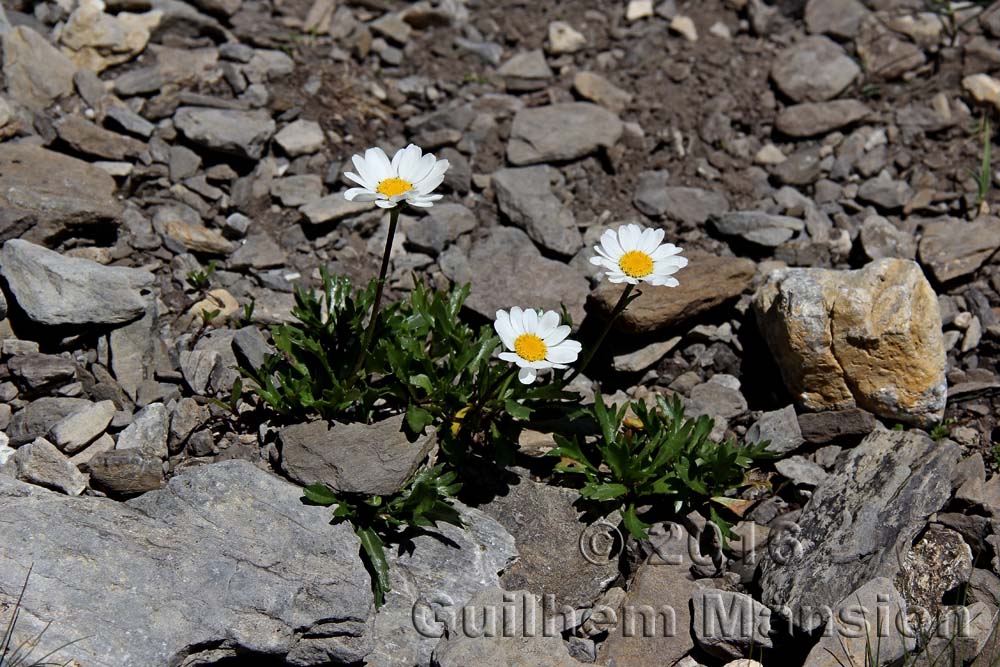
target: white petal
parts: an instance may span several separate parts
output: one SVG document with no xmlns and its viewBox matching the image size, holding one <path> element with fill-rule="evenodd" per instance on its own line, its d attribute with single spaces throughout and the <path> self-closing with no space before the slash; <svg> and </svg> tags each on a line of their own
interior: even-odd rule
<svg viewBox="0 0 1000 667">
<path fill-rule="evenodd" d="M 509 314 L 503 310 L 496 311 L 496 319 L 494 323 L 494 327 L 501 339 L 504 345 L 509 349 L 514 349 L 514 343 L 516 336 L 510 322 Z"/>
<path fill-rule="evenodd" d="M 439 175 L 423 179 L 418 185 L 415 185 L 414 189 L 421 194 L 429 194 L 443 182 L 443 175 Z"/>
<path fill-rule="evenodd" d="M 526 332 L 525 331 L 523 320 L 523 310 L 517 306 L 513 306 L 509 312 L 511 326 L 517 336 L 518 336 Z"/>
<path fill-rule="evenodd" d="M 615 231 L 609 229 L 601 236 L 601 244 L 610 258 L 616 260 L 621 257 L 624 252 L 618 239 L 618 236 Z"/>
<path fill-rule="evenodd" d="M 537 376 L 537 372 L 532 368 L 523 368 L 518 372 L 518 377 L 519 381 L 523 384 L 532 384 Z"/>
<path fill-rule="evenodd" d="M 660 246 L 650 254 L 654 261 L 677 255 L 681 253 L 682 249 L 672 244 L 668 243 Z"/>
<path fill-rule="evenodd" d="M 375 201 L 376 206 L 386 209 L 394 208 L 399 204 L 391 200 L 385 199 L 381 199 Z"/>
<path fill-rule="evenodd" d="M 407 199 L 407 203 L 411 206 L 423 208 L 429 208 L 433 206 L 433 202 L 431 201 L 412 199 Z"/>
<path fill-rule="evenodd" d="M 648 281 L 655 286 L 677 287 L 680 283 L 676 278 L 665 276 L 654 276 Z"/>
<path fill-rule="evenodd" d="M 523 360 L 520 356 L 513 352 L 502 352 L 497 356 L 503 360 L 521 366 L 525 365 L 527 362 Z"/>
<path fill-rule="evenodd" d="M 344 196 L 346 200 L 350 201 L 367 202 L 374 201 L 378 198 L 377 194 L 365 188 L 352 188 L 345 191 Z"/>
<path fill-rule="evenodd" d="M 379 182 L 387 178 L 395 177 L 395 173 L 389 159 L 381 148 L 375 147 L 367 150 L 365 154 L 365 159 L 366 163 L 371 168 L 370 172 L 373 178 Z"/>
<path fill-rule="evenodd" d="M 649 229 L 644 233 L 645 239 L 641 249 L 644 252 L 651 255 L 657 248 L 665 235 L 665 231 L 662 229 Z"/>
<path fill-rule="evenodd" d="M 544 340 L 548 336 L 559 326 L 561 319 L 560 314 L 555 311 L 546 311 L 540 318 L 536 334 Z"/>
<path fill-rule="evenodd" d="M 545 337 L 544 336 L 543 341 L 547 347 L 552 347 L 558 345 L 565 340 L 568 335 L 570 334 L 571 330 L 570 326 L 566 325 L 561 325 L 557 327 Z"/>
<path fill-rule="evenodd" d="M 544 359 L 538 361 L 528 362 L 531 367 L 538 370 L 543 370 L 547 369 L 552 368 L 552 363 Z"/>
<path fill-rule="evenodd" d="M 429 153 L 424 155 L 414 164 L 411 173 L 413 183 L 417 183 L 425 180 L 436 173 L 435 168 L 439 162 L 433 154 Z M 443 174 L 443 170 L 439 173 Z"/>
<path fill-rule="evenodd" d="M 366 184 L 374 189 L 378 183 L 377 175 L 372 166 L 365 158 L 360 155 L 353 155 L 352 161 L 360 177 Z"/>
<path fill-rule="evenodd" d="M 532 308 L 524 309 L 523 320 L 524 331 L 528 333 L 532 333 L 537 335 L 538 327 L 538 314 L 536 310 Z"/>
<path fill-rule="evenodd" d="M 559 346 L 549 349 L 546 358 L 553 363 L 567 364 L 576 361 L 581 348 L 568 344 L 575 341 L 567 341 Z"/>
<path fill-rule="evenodd" d="M 641 229 L 638 225 L 632 224 L 627 224 L 619 228 L 619 240 L 624 251 L 627 252 L 638 249 L 639 244 L 639 240 L 641 236 Z"/>
<path fill-rule="evenodd" d="M 403 179 L 408 181 L 414 183 L 414 174 L 416 165 L 420 162 L 422 151 L 419 147 L 414 144 L 409 144 L 405 149 L 400 150 L 400 158 L 398 162 L 398 176 Z"/>
<path fill-rule="evenodd" d="M 374 190 L 377 184 L 373 184 L 368 182 L 357 174 L 350 172 L 345 172 L 344 176 L 349 180 L 365 188 L 370 190 Z"/>
</svg>

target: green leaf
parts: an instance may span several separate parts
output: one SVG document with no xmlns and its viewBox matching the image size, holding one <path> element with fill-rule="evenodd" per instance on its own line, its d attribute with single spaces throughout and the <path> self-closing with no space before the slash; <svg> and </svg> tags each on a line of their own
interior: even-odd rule
<svg viewBox="0 0 1000 667">
<path fill-rule="evenodd" d="M 303 490 L 304 497 L 309 503 L 317 505 L 328 506 L 338 503 L 338 499 L 334 492 L 325 485 L 318 483 L 305 487 Z"/>
<path fill-rule="evenodd" d="M 600 501 L 613 500 L 623 496 L 629 491 L 625 485 L 609 483 L 610 484 L 589 485 L 584 487 L 581 491 L 581 495 L 587 498 Z"/>
<path fill-rule="evenodd" d="M 431 425 L 434 421 L 434 417 L 429 411 L 412 403 L 406 410 L 406 418 L 407 424 L 412 432 L 418 434 L 423 432 L 426 427 Z"/>
<path fill-rule="evenodd" d="M 409 383 L 422 389 L 428 394 L 434 393 L 430 378 L 425 374 L 421 374 L 411 375 L 409 378 Z"/>
<path fill-rule="evenodd" d="M 531 407 L 522 404 L 512 399 L 508 399 L 503 403 L 508 414 L 515 419 L 524 421 L 529 419 L 533 411 Z"/>
<path fill-rule="evenodd" d="M 368 569 L 371 577 L 376 610 L 384 604 L 385 594 L 391 590 L 391 586 L 388 563 L 385 555 L 383 543 L 378 534 L 371 528 L 364 527 L 356 529 L 356 533 L 361 543 L 362 557 Z"/>
<path fill-rule="evenodd" d="M 637 517 L 635 507 L 630 504 L 622 513 L 623 524 L 632 536 L 640 540 L 647 539 L 650 525 L 643 522 Z"/>
</svg>

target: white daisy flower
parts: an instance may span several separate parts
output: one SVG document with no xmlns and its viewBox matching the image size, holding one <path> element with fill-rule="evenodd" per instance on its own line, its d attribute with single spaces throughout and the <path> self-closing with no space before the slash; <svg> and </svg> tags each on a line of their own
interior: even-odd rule
<svg viewBox="0 0 1000 667">
<path fill-rule="evenodd" d="M 671 275 L 688 265 L 688 259 L 680 256 L 682 249 L 670 243 L 661 244 L 665 234 L 662 229 L 644 228 L 635 224 L 627 224 L 619 227 L 617 231 L 608 229 L 602 236 L 600 245 L 593 248 L 598 255 L 590 258 L 591 263 L 605 268 L 608 280 L 613 283 L 630 283 L 635 285 L 642 281 L 658 286 L 676 287 L 680 283 Z"/>
<path fill-rule="evenodd" d="M 520 367 L 518 378 L 523 384 L 531 384 L 535 380 L 539 370 L 552 369 L 564 369 L 577 359 L 582 347 L 579 342 L 567 339 L 571 329 L 568 325 L 560 325 L 560 315 L 554 311 L 539 312 L 533 309 L 523 309 L 514 306 L 510 311 L 497 310 L 494 326 L 504 345 L 509 351 L 500 353 L 499 357 Z"/>
<path fill-rule="evenodd" d="M 381 208 L 393 208 L 403 203 L 418 207 L 431 207 L 433 203 L 443 197 L 439 194 L 431 194 L 442 182 L 449 165 L 448 160 L 439 160 L 429 153 L 425 155 L 420 147 L 412 144 L 398 151 L 390 161 L 382 149 L 376 147 L 366 150 L 364 156 L 354 155 L 352 159 L 358 173 L 347 172 L 345 176 L 361 186 L 347 190 L 344 195 L 348 201 L 373 202 Z"/>
</svg>

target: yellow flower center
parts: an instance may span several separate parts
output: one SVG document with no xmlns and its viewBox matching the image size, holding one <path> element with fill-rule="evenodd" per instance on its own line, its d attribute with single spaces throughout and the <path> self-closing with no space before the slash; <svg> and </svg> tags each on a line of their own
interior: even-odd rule
<svg viewBox="0 0 1000 667">
<path fill-rule="evenodd" d="M 534 334 L 525 334 L 519 335 L 514 344 L 515 351 L 519 356 L 527 361 L 532 362 L 540 361 L 544 359 L 547 353 L 547 347 L 540 337 Z"/>
<path fill-rule="evenodd" d="M 647 253 L 636 250 L 624 253 L 619 260 L 620 269 L 628 276 L 634 278 L 641 278 L 647 276 L 653 272 L 654 264 L 652 258 Z"/>
<path fill-rule="evenodd" d="M 391 198 L 395 196 L 401 195 L 413 189 L 413 185 L 409 182 L 400 178 L 392 177 L 380 181 L 377 187 L 377 192 Z"/>
</svg>

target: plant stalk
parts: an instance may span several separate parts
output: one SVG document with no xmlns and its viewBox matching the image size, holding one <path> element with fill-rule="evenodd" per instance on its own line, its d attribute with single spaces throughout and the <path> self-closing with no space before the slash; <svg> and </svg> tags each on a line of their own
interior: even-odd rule
<svg viewBox="0 0 1000 667">
<path fill-rule="evenodd" d="M 602 344 L 615 322 L 628 305 L 630 296 L 635 287 L 634 284 L 629 283 L 623 291 L 616 305 L 608 319 L 604 328 L 592 347 L 588 351 L 583 360 L 563 381 L 563 386 L 569 383 L 585 370 L 592 359 Z"/>
<path fill-rule="evenodd" d="M 388 268 L 391 250 L 398 222 L 400 207 L 390 208 L 389 228 L 377 283 L 375 297 L 369 322 L 365 332 L 362 348 L 350 376 L 349 386 L 353 384 L 366 359 L 377 322 L 384 290 L 385 281 Z"/>
</svg>

